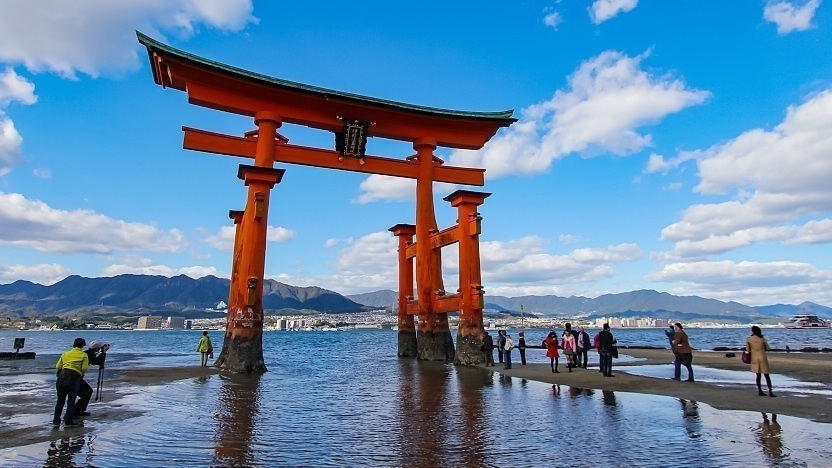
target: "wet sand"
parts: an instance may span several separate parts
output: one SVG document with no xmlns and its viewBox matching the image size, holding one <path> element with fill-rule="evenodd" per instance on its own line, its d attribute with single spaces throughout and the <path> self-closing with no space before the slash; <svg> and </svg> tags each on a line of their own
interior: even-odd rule
<svg viewBox="0 0 832 468">
<path fill-rule="evenodd" d="M 725 352 L 694 352 L 693 365 L 747 372 L 747 381 L 730 386 L 718 385 L 700 382 L 673 381 L 672 352 L 666 349 L 620 349 L 618 353 L 642 359 L 636 362 L 626 363 L 613 362 L 613 378 L 605 378 L 598 371 L 597 365 L 586 369 L 576 369 L 569 373 L 566 368 L 564 356 L 560 358 L 560 373 L 554 374 L 541 350 L 527 350 L 527 366 L 520 365 L 518 352 L 512 353 L 512 369 L 505 371 L 499 363 L 491 370 L 514 377 L 573 387 L 661 395 L 705 403 L 718 409 L 752 411 L 793 416 L 825 423 L 832 423 L 832 401 L 827 397 L 817 395 L 809 396 L 796 394 L 778 390 L 776 376 L 772 375 L 775 398 L 758 396 L 754 374 L 750 372 L 749 365 L 741 362 L 739 351 L 734 358 L 725 358 Z M 768 357 L 772 372 L 803 381 L 832 385 L 832 355 L 824 353 L 769 353 Z M 626 374 L 628 366 L 652 365 L 667 365 L 667 378 L 663 379 Z M 682 379 L 686 378 L 687 370 L 682 368 Z"/>
<path fill-rule="evenodd" d="M 49 391 L 28 391 L 22 387 L 20 392 L 12 395 L 4 395 L 4 404 L 0 412 L 0 420 L 5 421 L 0 426 L 0 449 L 20 446 L 53 440 L 57 438 L 82 435 L 91 429 L 81 426 L 75 427 L 53 426 L 51 422 L 55 406 L 54 374 L 32 373 L 20 372 L 3 375 L 13 379 L 20 376 L 33 376 L 41 379 L 45 377 Z M 108 370 L 102 390 L 102 398 L 100 402 L 91 401 L 88 408 L 89 416 L 79 416 L 78 420 L 84 424 L 85 420 L 90 420 L 94 425 L 96 421 L 123 421 L 142 414 L 118 401 L 122 398 L 138 392 L 144 385 L 160 385 L 178 380 L 204 377 L 220 373 L 220 369 L 211 367 L 187 366 L 185 367 L 137 369 L 129 370 Z M 85 378 L 95 391 L 97 373 L 91 370 Z"/>
</svg>

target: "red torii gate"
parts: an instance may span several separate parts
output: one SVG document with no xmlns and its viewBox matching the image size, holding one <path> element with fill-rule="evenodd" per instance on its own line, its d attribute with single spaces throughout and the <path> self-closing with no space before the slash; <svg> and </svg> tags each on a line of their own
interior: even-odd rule
<svg viewBox="0 0 832 468">
<path fill-rule="evenodd" d="M 219 63 L 175 49 L 137 32 L 138 39 L 147 49 L 155 84 L 187 92 L 189 103 L 253 118 L 258 129 L 238 137 L 184 127 L 184 148 L 253 159 L 255 164 L 239 166 L 238 176 L 249 187 L 245 210 L 229 212 L 236 228 L 225 342 L 216 365 L 238 372 L 265 372 L 262 350 L 263 310 L 262 301 L 268 210 L 271 189 L 280 182 L 285 170 L 273 168 L 279 162 L 416 179 L 416 224 L 391 227 L 400 240 L 399 355 L 434 360 L 453 360 L 454 350 L 446 313 L 460 310 L 457 363 L 474 364 L 484 361 L 479 346 L 482 333 L 482 292 L 478 249 L 479 219 L 476 209 L 489 194 L 459 190 L 446 199 L 460 211 L 456 226 L 438 233 L 433 203 L 433 181 L 476 186 L 484 185 L 484 169 L 445 166 L 433 153 L 438 146 L 479 150 L 499 129 L 515 122 L 510 112 L 468 112 L 423 107 L 340 92 L 269 77 Z M 335 132 L 339 151 L 293 145 L 276 130 L 285 122 Z M 411 142 L 417 154 L 403 160 L 365 155 L 363 149 L 368 135 Z M 460 244 L 460 294 L 446 296 L 442 281 L 440 248 L 455 242 Z M 414 302 L 412 263 L 415 258 L 417 298 Z M 413 314 L 419 314 L 418 340 L 413 325 Z"/>
</svg>

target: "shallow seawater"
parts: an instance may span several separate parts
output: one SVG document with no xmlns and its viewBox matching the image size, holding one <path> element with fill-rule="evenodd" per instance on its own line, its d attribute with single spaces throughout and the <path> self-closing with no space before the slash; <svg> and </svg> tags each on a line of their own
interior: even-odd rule
<svg viewBox="0 0 832 468">
<path fill-rule="evenodd" d="M 693 370 L 696 381 L 723 386 L 743 385 L 752 389 L 755 384 L 755 374 L 748 371 L 738 371 L 698 366 L 694 365 Z M 822 396 L 828 399 L 832 396 L 832 388 L 819 382 L 806 382 L 779 374 L 770 374 L 775 390 L 797 394 L 814 395 Z M 673 364 L 668 365 L 636 365 L 617 368 L 619 370 L 634 375 L 657 378 L 669 378 L 673 376 Z M 687 369 L 682 366 L 681 375 L 683 379 L 687 377 Z"/>
<path fill-rule="evenodd" d="M 683 464 L 694 466 L 776 465 L 780 466 L 827 465 L 832 453 L 832 425 L 768 414 L 717 410 L 705 404 L 666 397 L 583 389 L 553 385 L 493 374 L 484 370 L 394 357 L 396 334 L 360 331 L 332 333 L 273 333 L 264 335 L 268 372 L 259 377 L 229 377 L 216 375 L 136 388 L 135 393 L 124 396 L 92 404 L 83 429 L 58 429 L 48 442 L 0 450 L 2 465 L 158 466 L 203 465 L 464 465 L 485 466 L 502 465 L 563 464 L 565 454 L 581 455 L 579 465 L 652 466 Z M 200 334 L 178 334 L 184 352 L 171 352 L 170 363 L 199 360 L 190 349 Z M 122 353 L 107 372 L 147 363 L 140 353 Z M 18 376 L 31 391 L 53 392 L 46 379 Z M 124 419 L 95 417 L 121 409 L 138 415 Z M 7 383 L 16 376 L 5 376 L 0 383 Z M 145 349 L 158 352 L 145 340 Z"/>
</svg>

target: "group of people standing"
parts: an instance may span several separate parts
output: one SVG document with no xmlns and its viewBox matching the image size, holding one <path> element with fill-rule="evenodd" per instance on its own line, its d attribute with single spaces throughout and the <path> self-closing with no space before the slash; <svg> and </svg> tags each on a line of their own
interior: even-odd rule
<svg viewBox="0 0 832 468">
<path fill-rule="evenodd" d="M 605 376 L 612 377 L 612 359 L 617 356 L 616 341 L 609 329 L 609 325 L 605 324 L 603 330 L 596 335 L 593 342 L 583 326 L 576 330 L 569 323 L 565 323 L 565 329 L 559 338 L 555 331 L 551 331 L 543 341 L 541 345 L 546 351 L 546 355 L 550 360 L 551 369 L 553 373 L 560 373 L 559 368 L 560 349 L 566 357 L 568 373 L 575 368 L 588 368 L 588 352 L 593 346 L 597 348 L 600 356 L 601 365 L 600 370 Z M 493 338 L 485 331 L 481 348 L 486 354 L 486 368 L 495 366 L 492 349 L 497 348 L 499 363 L 504 364 L 504 369 L 511 369 L 511 351 L 516 347 L 519 351 L 522 365 L 526 365 L 526 359 L 525 352 L 527 348 L 523 331 L 518 333 L 518 342 L 516 346 L 508 333 L 504 330 L 499 330 L 496 345 Z"/>
<path fill-rule="evenodd" d="M 491 367 L 495 366 L 493 355 L 493 349 L 496 347 L 498 351 L 498 357 L 499 363 L 504 364 L 504 369 L 511 369 L 512 362 L 511 359 L 511 351 L 516 347 L 519 351 L 522 365 L 526 365 L 526 345 L 523 331 L 518 333 L 518 343 L 515 345 L 509 334 L 504 330 L 499 330 L 496 345 L 487 331 L 484 332 L 481 350 L 486 352 L 486 367 Z"/>
<path fill-rule="evenodd" d="M 559 363 L 559 349 L 562 349 L 567 361 L 567 368 L 570 373 L 573 368 L 587 368 L 588 364 L 588 353 L 592 346 L 589 335 L 582 326 L 579 330 L 573 329 L 570 323 L 566 323 L 564 331 L 559 339 L 555 331 L 551 331 L 543 341 L 542 345 L 546 350 L 546 355 L 550 360 L 551 369 L 553 373 L 559 373 L 558 367 Z"/>
</svg>

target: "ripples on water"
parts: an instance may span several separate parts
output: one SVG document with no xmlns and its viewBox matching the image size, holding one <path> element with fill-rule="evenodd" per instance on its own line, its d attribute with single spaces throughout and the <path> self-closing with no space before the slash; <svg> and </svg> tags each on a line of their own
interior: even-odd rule
<svg viewBox="0 0 832 468">
<path fill-rule="evenodd" d="M 395 358 L 396 334 L 391 332 L 360 331 L 332 333 L 266 333 L 264 345 L 269 372 L 259 377 L 217 375 L 145 387 L 120 400 L 91 404 L 93 415 L 98 404 L 144 412 L 143 416 L 116 422 L 88 417 L 83 431 L 56 430 L 54 441 L 0 451 L 3 464 L 92 465 L 100 466 L 197 465 L 476 465 L 618 465 L 661 466 L 684 464 L 695 466 L 770 465 L 824 465 L 829 461 L 832 425 L 750 412 L 720 411 L 696 402 L 665 397 L 575 388 L 529 381 L 470 368 Z M 111 373 L 147 358 L 117 350 L 134 348 L 153 349 L 152 363 L 165 361 L 163 349 L 170 350 L 167 362 L 197 364 L 198 356 L 191 352 L 200 334 L 193 332 L 125 333 L 114 335 Z M 128 342 L 140 335 L 140 343 Z"/>
</svg>

